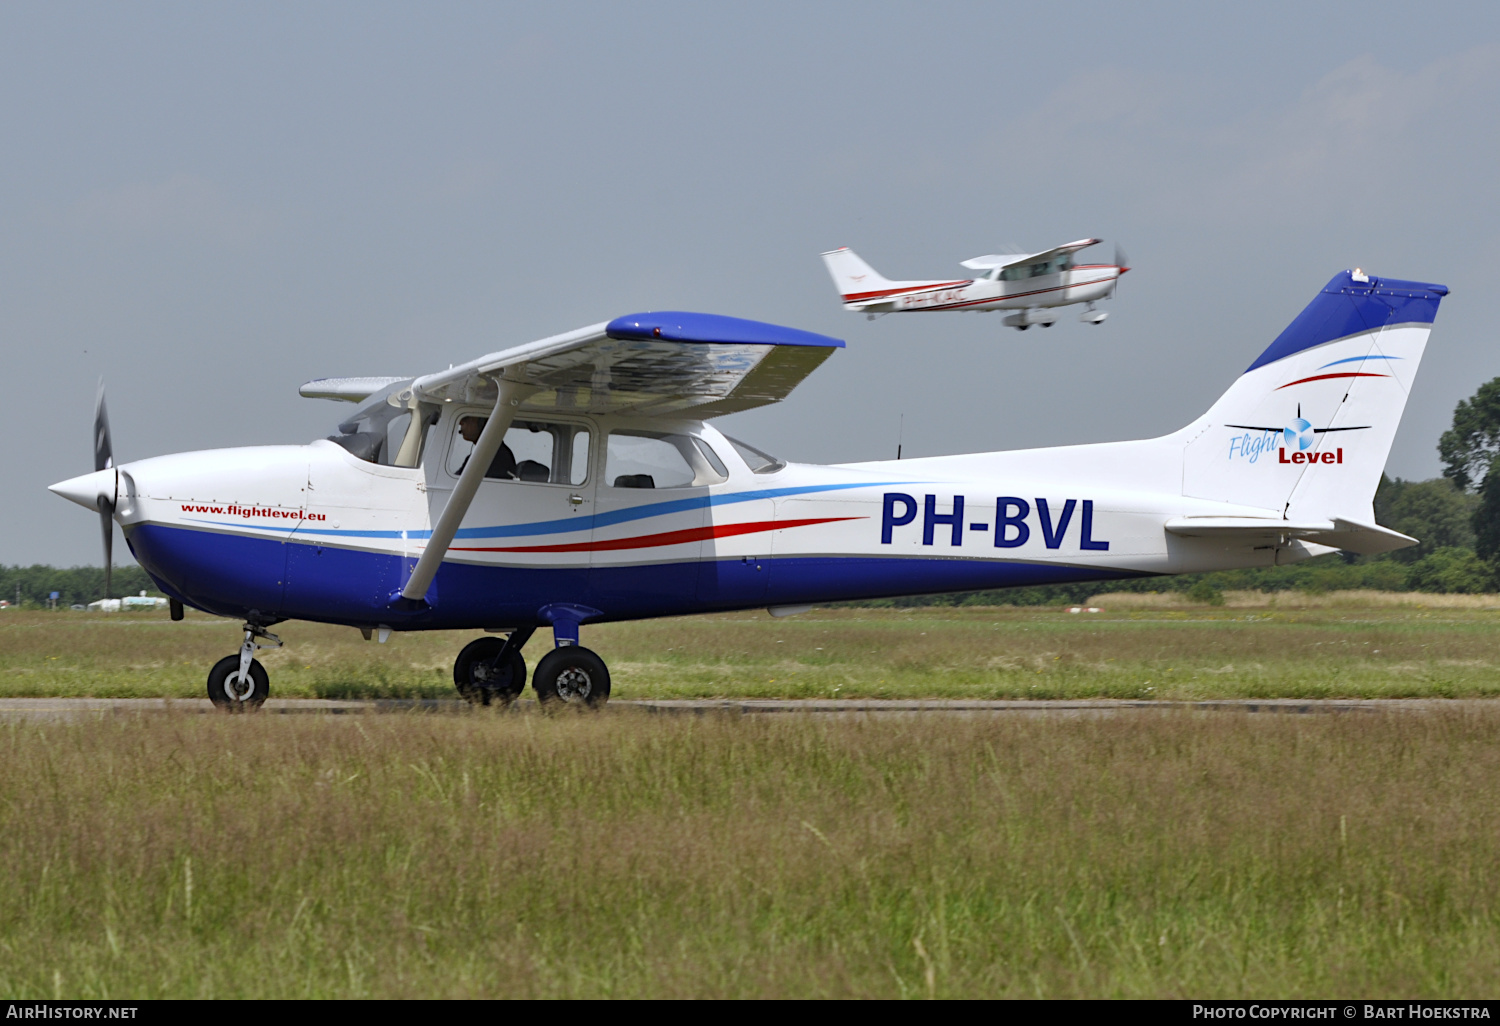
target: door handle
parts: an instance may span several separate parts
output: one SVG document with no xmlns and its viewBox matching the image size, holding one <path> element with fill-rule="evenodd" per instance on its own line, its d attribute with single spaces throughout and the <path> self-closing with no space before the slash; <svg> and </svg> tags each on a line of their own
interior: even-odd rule
<svg viewBox="0 0 1500 1026">
<path fill-rule="evenodd" d="M 568 501 L 575 506 L 579 506 L 583 504 L 584 498 L 581 494 L 573 493 L 568 496 Z"/>
</svg>

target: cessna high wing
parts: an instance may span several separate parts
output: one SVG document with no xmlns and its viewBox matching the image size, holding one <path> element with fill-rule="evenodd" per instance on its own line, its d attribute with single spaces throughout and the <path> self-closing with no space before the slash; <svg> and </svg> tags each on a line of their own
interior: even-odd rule
<svg viewBox="0 0 1500 1026">
<path fill-rule="evenodd" d="M 961 262 L 973 276 L 958 280 L 892 281 L 884 278 L 847 247 L 821 254 L 847 309 L 866 313 L 871 319 L 884 313 L 949 310 L 982 311 L 1012 311 L 1002 322 L 1023 331 L 1033 325 L 1051 326 L 1061 316 L 1057 308 L 1080 303 L 1087 305 L 1078 318 L 1085 323 L 1102 324 L 1109 314 L 1095 308 L 1094 302 L 1112 296 L 1118 278 L 1129 270 L 1117 248 L 1114 264 L 1083 264 L 1075 262 L 1076 253 L 1099 243 L 1099 239 L 1083 239 L 1034 254 L 986 255 Z"/>
<path fill-rule="evenodd" d="M 1285 564 L 1337 549 L 1370 554 L 1416 543 L 1373 522 L 1372 500 L 1445 287 L 1339 273 L 1204 414 L 1176 433 L 1147 440 L 829 466 L 790 464 L 718 431 L 717 416 L 781 401 L 844 342 L 791 328 L 700 313 L 637 314 L 512 348 L 421 377 L 321 379 L 302 386 L 302 395 L 359 404 L 327 438 L 304 444 L 179 453 L 115 465 L 101 398 L 96 421 L 96 472 L 53 485 L 51 491 L 99 513 L 108 540 L 113 519 L 180 619 L 184 605 L 243 621 L 243 644 L 208 674 L 208 697 L 226 709 L 259 705 L 270 691 L 256 648 L 280 643 L 267 629 L 289 618 L 349 625 L 384 641 L 391 631 L 458 629 L 490 632 L 459 652 L 454 672 L 458 692 L 475 703 L 505 702 L 520 694 L 529 677 L 521 649 L 537 630 L 550 627 L 552 644 L 530 678 L 540 700 L 600 704 L 611 692 L 605 661 L 579 643 L 583 624 L 760 607 L 780 616 L 838 600 L 1099 580 Z"/>
</svg>

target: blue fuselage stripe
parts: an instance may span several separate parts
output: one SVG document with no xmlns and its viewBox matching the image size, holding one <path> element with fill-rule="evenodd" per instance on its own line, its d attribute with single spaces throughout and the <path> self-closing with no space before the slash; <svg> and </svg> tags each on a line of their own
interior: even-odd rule
<svg viewBox="0 0 1500 1026">
<path fill-rule="evenodd" d="M 699 495 L 687 498 L 658 502 L 592 515 L 513 525 L 501 525 L 460 529 L 454 536 L 458 539 L 475 539 L 538 536 L 585 531 L 675 513 L 795 495 L 863 488 L 877 488 L 910 483 L 911 482 L 865 482 L 776 488 L 716 495 Z M 369 538 L 422 540 L 430 537 L 430 530 L 348 530 L 299 526 L 295 530 L 297 536 L 326 536 L 332 538 Z M 258 525 L 241 522 L 192 519 L 194 523 L 277 532 L 288 532 L 287 525 Z"/>
</svg>

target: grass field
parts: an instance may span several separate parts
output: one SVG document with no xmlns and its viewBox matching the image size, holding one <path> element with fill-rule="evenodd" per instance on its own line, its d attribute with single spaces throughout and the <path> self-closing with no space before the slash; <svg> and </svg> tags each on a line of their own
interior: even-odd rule
<svg viewBox="0 0 1500 1026">
<path fill-rule="evenodd" d="M 1099 596 L 1102 613 L 1072 615 L 1053 608 L 831 609 L 782 620 L 751 613 L 584 627 L 583 641 L 609 661 L 618 698 L 678 697 L 961 698 L 1483 697 L 1500 695 L 1500 601 L 1496 596 L 1358 595 L 1234 595 L 1224 607 L 1191 607 L 1175 596 Z M 5 611 L 0 614 L 0 696 L 202 697 L 208 667 L 239 647 L 236 623 L 195 615 L 174 624 L 163 614 L 143 616 Z M 396 634 L 385 646 L 364 642 L 354 629 L 291 622 L 276 628 L 288 645 L 263 655 L 274 695 L 284 697 L 452 697 L 451 664 L 460 647 L 479 633 Z M 532 666 L 551 642 L 541 634 L 525 650 Z"/>
<path fill-rule="evenodd" d="M 1480 996 L 1500 985 L 1500 703 L 1423 712 L 1301 716 L 1146 711 L 1105 718 L 654 716 L 627 707 L 595 715 L 483 710 L 470 714 L 222 717 L 167 713 L 0 725 L 0 994 L 7 997 L 446 996 Z M 1500 694 L 1500 601 L 1494 597 L 1229 595 L 1224 607 L 1191 607 L 1178 596 L 1099 596 L 1100 614 L 1033 609 L 824 610 L 784 621 L 751 614 L 586 627 L 584 641 L 610 660 L 617 697 L 1479 697 Z M 218 620 L 5 611 L 0 617 L 0 696 L 202 696 L 206 667 L 238 645 L 236 624 Z M 277 696 L 451 696 L 451 658 L 473 634 L 397 635 L 380 647 L 350 629 L 286 623 L 287 648 L 265 656 Z"/>
<path fill-rule="evenodd" d="M 0 726 L 0 994 L 12 998 L 537 996 L 1210 997 L 1474 997 L 1500 988 L 1500 712 L 1472 706 L 1430 713 L 1290 716 L 1151 711 L 1104 718 L 899 718 L 659 716 L 626 709 L 594 715 L 525 714 L 223 717 L 168 713 Z"/>
</svg>

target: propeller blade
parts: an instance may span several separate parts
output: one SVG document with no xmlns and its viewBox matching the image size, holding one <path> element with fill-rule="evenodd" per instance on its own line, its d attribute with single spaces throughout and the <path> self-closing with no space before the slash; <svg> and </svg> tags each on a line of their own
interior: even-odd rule
<svg viewBox="0 0 1500 1026">
<path fill-rule="evenodd" d="M 1128 258 L 1122 248 L 1116 243 L 1115 250 L 1115 265 L 1120 268 L 1122 273 L 1130 268 L 1128 262 Z"/>
<path fill-rule="evenodd" d="M 101 377 L 99 384 L 94 422 L 94 471 L 106 470 L 113 465 L 113 453 L 106 407 L 104 383 Z"/>
<path fill-rule="evenodd" d="M 106 406 L 104 384 L 101 377 L 97 396 L 94 423 L 94 468 L 96 472 L 113 468 L 113 451 Z M 106 495 L 101 494 L 98 499 L 104 554 L 105 588 L 104 598 L 110 598 L 112 589 L 112 562 L 113 516 L 115 505 L 115 494 Z"/>
<path fill-rule="evenodd" d="M 112 562 L 113 516 L 114 504 L 107 497 L 100 495 L 100 519 L 102 531 L 105 579 L 105 598 L 110 598 L 112 589 Z"/>
</svg>

